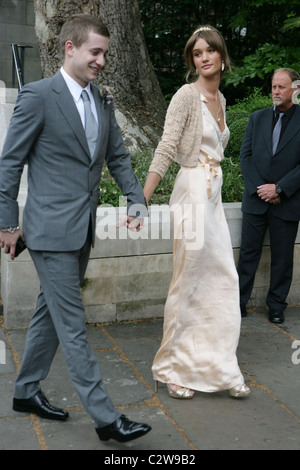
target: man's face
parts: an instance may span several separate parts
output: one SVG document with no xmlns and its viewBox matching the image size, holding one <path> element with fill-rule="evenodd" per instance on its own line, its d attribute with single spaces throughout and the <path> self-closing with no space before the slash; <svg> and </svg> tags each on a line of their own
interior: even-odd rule
<svg viewBox="0 0 300 470">
<path fill-rule="evenodd" d="M 292 87 L 292 82 L 289 76 L 286 72 L 277 72 L 273 78 L 272 85 L 272 94 L 273 104 L 278 107 L 280 111 L 285 111 L 290 108 L 293 104 L 292 97 L 295 90 Z"/>
<path fill-rule="evenodd" d="M 79 47 L 75 47 L 71 40 L 66 42 L 66 52 L 64 66 L 68 74 L 84 88 L 90 82 L 96 79 L 98 75 L 105 65 L 109 44 L 109 38 L 95 33 L 91 31 L 88 36 L 87 40 Z"/>
</svg>

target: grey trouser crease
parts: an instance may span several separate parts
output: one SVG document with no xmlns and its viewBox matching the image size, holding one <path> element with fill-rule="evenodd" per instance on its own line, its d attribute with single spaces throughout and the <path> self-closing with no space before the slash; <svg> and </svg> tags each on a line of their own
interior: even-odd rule
<svg viewBox="0 0 300 470">
<path fill-rule="evenodd" d="M 97 427 L 105 426 L 116 420 L 120 414 L 114 407 L 106 392 L 96 358 L 88 342 L 84 311 L 81 299 L 80 285 L 83 279 L 90 253 L 90 244 L 88 240 L 81 250 L 69 252 L 46 252 L 29 250 L 40 279 L 41 289 L 37 302 L 37 307 L 28 330 L 24 354 L 20 371 L 16 382 L 15 393 L 15 398 L 31 398 L 40 388 L 40 381 L 47 377 L 51 364 L 59 344 L 62 349 L 71 380 L 77 391 L 84 407 L 94 420 Z"/>
</svg>

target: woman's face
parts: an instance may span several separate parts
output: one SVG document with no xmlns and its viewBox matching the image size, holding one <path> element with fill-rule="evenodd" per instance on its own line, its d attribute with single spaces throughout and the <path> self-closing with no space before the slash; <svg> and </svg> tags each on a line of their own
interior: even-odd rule
<svg viewBox="0 0 300 470">
<path fill-rule="evenodd" d="M 215 75 L 220 75 L 221 72 L 222 62 L 221 54 L 208 44 L 203 38 L 199 38 L 196 42 L 193 49 L 193 58 L 194 64 L 199 74 L 206 78 L 211 78 Z"/>
</svg>

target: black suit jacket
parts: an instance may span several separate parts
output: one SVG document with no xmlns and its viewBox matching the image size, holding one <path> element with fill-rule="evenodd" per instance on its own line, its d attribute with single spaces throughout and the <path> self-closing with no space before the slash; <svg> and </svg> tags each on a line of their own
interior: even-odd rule
<svg viewBox="0 0 300 470">
<path fill-rule="evenodd" d="M 278 183 L 283 192 L 280 205 L 272 206 L 275 215 L 285 220 L 295 221 L 300 220 L 300 107 L 296 104 L 296 109 L 282 138 L 274 155 L 272 153 L 272 131 L 273 107 L 268 108 L 255 112 L 250 116 L 241 149 L 240 158 L 241 168 L 245 183 L 245 187 L 242 204 L 242 211 L 247 213 L 258 214 L 262 214 L 268 210 L 270 204 L 260 199 L 257 194 L 257 187 L 267 183 Z"/>
</svg>

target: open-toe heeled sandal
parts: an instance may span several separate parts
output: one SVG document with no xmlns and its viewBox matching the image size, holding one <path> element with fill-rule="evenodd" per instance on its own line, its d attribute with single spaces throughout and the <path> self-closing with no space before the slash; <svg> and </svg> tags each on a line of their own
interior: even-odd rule
<svg viewBox="0 0 300 470">
<path fill-rule="evenodd" d="M 190 389 L 186 387 L 180 387 L 176 389 L 178 390 L 172 390 L 171 385 L 174 385 L 172 384 L 166 384 L 167 386 L 168 393 L 170 397 L 180 399 L 189 399 L 193 398 L 194 392 Z M 176 384 L 175 387 L 177 387 Z"/>
<path fill-rule="evenodd" d="M 250 390 L 245 384 L 241 384 L 239 385 L 234 387 L 228 390 L 229 395 L 232 397 L 236 398 L 240 398 L 248 396 L 250 394 Z"/>
</svg>

